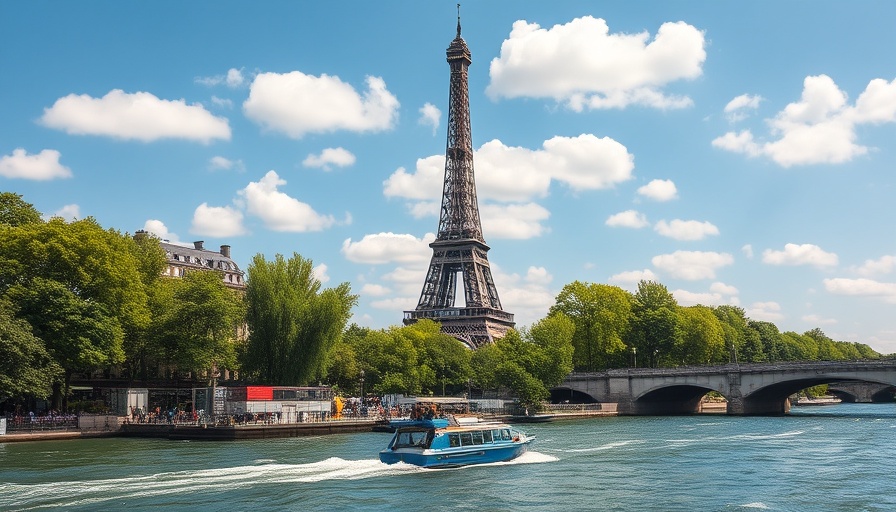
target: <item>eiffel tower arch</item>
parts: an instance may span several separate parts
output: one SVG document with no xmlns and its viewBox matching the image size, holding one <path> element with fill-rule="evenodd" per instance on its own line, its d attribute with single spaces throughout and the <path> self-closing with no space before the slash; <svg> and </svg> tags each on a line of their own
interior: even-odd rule
<svg viewBox="0 0 896 512">
<path fill-rule="evenodd" d="M 470 52 L 461 34 L 460 16 L 458 14 L 457 35 L 447 49 L 447 61 L 450 67 L 450 80 L 445 171 L 438 230 L 435 241 L 430 244 L 433 254 L 416 310 L 404 312 L 404 324 L 409 325 L 421 319 L 430 319 L 441 323 L 441 331 L 455 337 L 474 349 L 503 336 L 514 326 L 513 314 L 503 311 L 487 258 L 489 247 L 485 242 L 482 231 L 474 175 L 468 84 L 468 67 L 472 61 Z M 455 307 L 458 275 L 461 276 L 465 302 L 464 307 Z"/>
</svg>

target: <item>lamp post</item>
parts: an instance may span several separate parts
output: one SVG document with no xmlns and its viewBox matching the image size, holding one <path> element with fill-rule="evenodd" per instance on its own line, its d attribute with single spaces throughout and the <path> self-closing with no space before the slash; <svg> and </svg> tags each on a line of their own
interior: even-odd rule
<svg viewBox="0 0 896 512">
<path fill-rule="evenodd" d="M 364 393 L 364 382 L 365 374 L 364 369 L 360 370 L 360 396 L 363 403 Z"/>
<path fill-rule="evenodd" d="M 637 351 L 636 347 L 633 346 L 632 348 L 633 360 L 633 367 L 636 368 L 637 368 Z"/>
</svg>

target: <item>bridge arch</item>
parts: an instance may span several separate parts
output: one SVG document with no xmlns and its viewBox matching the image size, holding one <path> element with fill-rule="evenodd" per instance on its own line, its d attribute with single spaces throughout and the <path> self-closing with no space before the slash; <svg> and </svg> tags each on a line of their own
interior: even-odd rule
<svg viewBox="0 0 896 512">
<path fill-rule="evenodd" d="M 880 360 L 876 361 L 798 362 L 698 367 L 646 369 L 623 369 L 592 373 L 570 374 L 560 387 L 582 393 L 593 398 L 598 402 L 616 402 L 619 414 L 647 415 L 686 414 L 698 412 L 701 398 L 709 391 L 716 391 L 728 399 L 727 414 L 765 415 L 782 414 L 789 411 L 788 397 L 800 390 L 811 386 L 849 381 L 864 381 L 886 386 L 896 386 L 896 360 Z"/>
</svg>

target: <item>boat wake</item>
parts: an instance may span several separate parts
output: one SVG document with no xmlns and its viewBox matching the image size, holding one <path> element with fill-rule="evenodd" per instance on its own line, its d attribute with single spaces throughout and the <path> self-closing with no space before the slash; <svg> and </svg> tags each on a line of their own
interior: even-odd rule
<svg viewBox="0 0 896 512">
<path fill-rule="evenodd" d="M 609 450 L 622 447 L 633 444 L 643 444 L 645 441 L 637 440 L 627 440 L 623 441 L 613 442 L 597 446 L 585 448 L 574 449 L 564 450 L 565 451 L 575 453 L 580 453 Z"/>
<path fill-rule="evenodd" d="M 211 469 L 189 470 L 111 479 L 64 481 L 36 484 L 20 484 L 0 483 L 0 509 L 25 510 L 47 506 L 82 507 L 95 503 L 110 501 L 129 501 L 174 493 L 187 489 L 191 492 L 228 490 L 251 487 L 264 484 L 316 482 L 328 480 L 355 480 L 402 473 L 420 468 L 407 468 L 385 465 L 375 459 L 363 460 L 348 460 L 334 457 L 322 461 L 304 464 L 290 464 L 270 463 Z"/>
<path fill-rule="evenodd" d="M 343 480 L 347 481 L 413 473 L 428 472 L 433 470 L 403 463 L 388 465 L 376 459 L 350 460 L 333 457 L 318 462 L 298 464 L 269 463 L 262 458 L 259 464 L 222 468 L 181 471 L 110 479 L 63 481 L 35 484 L 22 484 L 0 483 L 0 510 L 25 510 L 48 507 L 74 508 L 112 501 L 120 503 L 172 494 L 182 490 L 210 492 L 254 487 L 261 484 L 308 483 Z M 535 452 L 528 452 L 514 460 L 484 465 L 530 464 L 557 461 L 556 457 Z"/>
</svg>

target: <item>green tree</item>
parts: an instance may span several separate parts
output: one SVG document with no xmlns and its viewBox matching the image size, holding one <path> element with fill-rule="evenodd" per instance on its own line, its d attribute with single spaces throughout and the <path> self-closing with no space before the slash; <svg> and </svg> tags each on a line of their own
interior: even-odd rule
<svg viewBox="0 0 896 512">
<path fill-rule="evenodd" d="M 782 335 L 777 327 L 772 322 L 749 320 L 747 324 L 748 329 L 756 333 L 761 344 L 763 352 L 768 362 L 782 361 L 787 359 L 787 355 L 785 351 Z"/>
<path fill-rule="evenodd" d="M 491 343 L 482 346 L 474 351 L 471 356 L 471 368 L 473 381 L 482 389 L 496 389 L 500 386 L 496 371 L 498 367 L 503 360 L 503 353 L 496 343 Z"/>
<path fill-rule="evenodd" d="M 539 348 L 537 357 L 529 368 L 534 375 L 548 388 L 558 385 L 574 370 L 573 360 L 574 348 L 572 342 L 576 328 L 574 322 L 568 317 L 561 313 L 555 313 L 535 323 L 523 333 L 523 337 Z"/>
<path fill-rule="evenodd" d="M 725 338 L 725 344 L 729 354 L 731 362 L 751 362 L 764 361 L 765 357 L 762 351 L 762 346 L 758 336 L 748 329 L 748 320 L 744 310 L 740 307 L 728 305 L 714 307 L 713 312 L 721 322 Z"/>
<path fill-rule="evenodd" d="M 54 383 L 53 402 L 55 407 L 66 409 L 68 391 L 72 374 L 76 372 L 88 373 L 123 361 L 125 356 L 122 350 L 123 331 L 120 324 L 111 316 L 103 305 L 80 297 L 59 282 L 35 277 L 28 286 L 16 285 L 8 290 L 7 297 L 18 306 L 18 316 L 30 324 L 36 336 L 44 342 L 48 352 L 63 370 L 64 381 Z"/>
<path fill-rule="evenodd" d="M 725 360 L 725 343 L 723 331 L 721 324 L 710 308 L 702 306 L 679 308 L 678 334 L 672 356 L 673 363 L 680 365 L 703 365 L 715 363 Z"/>
<path fill-rule="evenodd" d="M 6 225 L 14 227 L 21 226 L 27 224 L 43 223 L 40 212 L 35 209 L 33 205 L 23 200 L 21 195 L 9 192 L 0 192 L 0 225 Z"/>
<path fill-rule="evenodd" d="M 574 348 L 574 367 L 580 371 L 594 371 L 608 367 L 613 360 L 626 349 L 624 341 L 628 330 L 632 304 L 629 293 L 618 287 L 600 284 L 588 284 L 578 281 L 565 285 L 557 297 L 555 305 L 550 308 L 549 316 L 562 312 L 576 325 L 572 341 Z"/>
<path fill-rule="evenodd" d="M 655 367 L 660 366 L 660 362 L 670 357 L 675 345 L 677 331 L 678 305 L 675 299 L 665 286 L 657 282 L 641 280 L 638 285 L 638 289 L 633 298 L 632 305 L 632 316 L 631 329 L 629 338 L 631 346 L 635 347 L 639 356 L 651 366 Z"/>
<path fill-rule="evenodd" d="M 35 335 L 44 341 L 48 349 L 69 376 L 76 371 L 88 371 L 122 362 L 122 344 L 127 333 L 137 332 L 148 324 L 150 319 L 144 284 L 135 255 L 133 238 L 113 230 L 105 230 L 91 218 L 68 223 L 59 217 L 44 223 L 28 223 L 17 226 L 0 224 L 0 296 L 5 296 L 16 305 L 18 317 L 28 319 Z"/>
<path fill-rule="evenodd" d="M 472 351 L 465 345 L 457 339 L 441 332 L 440 325 L 435 322 L 429 321 L 424 323 L 418 322 L 406 328 L 425 327 L 430 324 L 428 335 L 421 338 L 421 366 L 432 370 L 425 373 L 434 375 L 434 380 L 424 382 L 424 389 L 436 394 L 444 395 L 452 388 L 463 387 L 472 376 L 471 361 Z"/>
<path fill-rule="evenodd" d="M 811 338 L 792 331 L 782 332 L 783 351 L 788 361 L 813 361 L 818 360 L 818 348 L 816 343 Z"/>
<path fill-rule="evenodd" d="M 240 292 L 227 287 L 223 281 L 221 273 L 213 270 L 188 272 L 180 279 L 168 280 L 173 288 L 171 307 L 164 326 L 168 341 L 174 345 L 172 355 L 178 370 L 202 373 L 207 371 L 213 379 L 222 368 L 235 369 L 238 364 L 236 358 L 239 339 L 238 335 L 244 323 L 245 315 L 244 305 Z"/>
<path fill-rule="evenodd" d="M 126 356 L 125 364 L 129 375 L 142 380 L 147 380 L 150 364 L 157 366 L 164 359 L 166 365 L 173 364 L 174 354 L 169 354 L 169 358 L 162 358 L 163 352 L 158 344 L 163 337 L 163 330 L 167 328 L 169 317 L 173 312 L 175 279 L 160 277 L 167 265 L 167 258 L 158 238 L 145 232 L 141 232 L 133 237 L 133 244 L 129 245 L 137 266 L 146 294 L 150 321 L 133 326 L 131 330 L 125 333 L 124 348 Z"/>
<path fill-rule="evenodd" d="M 804 333 L 804 337 L 809 339 L 815 345 L 817 352 L 817 359 L 824 361 L 832 361 L 846 359 L 832 339 L 827 336 L 820 328 L 816 328 Z"/>
<path fill-rule="evenodd" d="M 32 397 L 43 399 L 49 397 L 52 391 L 52 385 L 61 375 L 61 369 L 46 350 L 42 341 L 34 336 L 29 323 L 13 315 L 12 306 L 7 302 L 0 299 L 0 352 L 3 356 L 0 360 L 0 401 L 10 398 L 16 400 Z"/>
<path fill-rule="evenodd" d="M 262 382 L 283 385 L 296 385 L 305 384 L 323 376 L 327 370 L 327 356 L 342 335 L 357 299 L 351 292 L 349 283 L 343 283 L 335 288 L 321 290 L 321 283 L 314 275 L 312 261 L 295 254 L 288 260 L 278 254 L 273 261 L 267 261 L 262 254 L 256 255 L 249 266 L 246 292 L 249 338 L 243 368 Z"/>
<path fill-rule="evenodd" d="M 334 344 L 327 359 L 327 371 L 324 381 L 335 387 L 337 391 L 350 392 L 355 386 L 359 387 L 361 366 L 355 348 L 358 344 L 357 340 L 367 336 L 372 331 L 368 328 L 359 326 L 353 323 L 348 326 L 340 339 Z"/>
<path fill-rule="evenodd" d="M 402 331 L 409 326 L 401 327 L 393 326 L 387 330 L 368 330 L 364 336 L 350 338 L 360 367 L 365 371 L 365 379 L 370 390 L 380 393 L 395 393 L 416 394 L 421 393 L 422 389 L 418 349 L 412 338 Z"/>
</svg>

